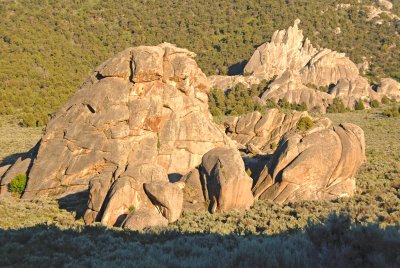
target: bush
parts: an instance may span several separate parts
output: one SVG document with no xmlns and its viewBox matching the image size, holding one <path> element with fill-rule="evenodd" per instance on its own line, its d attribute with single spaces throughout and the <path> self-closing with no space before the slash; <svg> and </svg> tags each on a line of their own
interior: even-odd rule
<svg viewBox="0 0 400 268">
<path fill-rule="evenodd" d="M 347 111 L 347 110 L 343 102 L 340 98 L 334 98 L 333 103 L 328 106 L 326 111 L 329 113 L 342 113 Z"/>
<path fill-rule="evenodd" d="M 363 101 L 360 99 L 359 99 L 356 104 L 355 106 L 355 110 L 364 110 L 365 108 Z"/>
<path fill-rule="evenodd" d="M 394 104 L 393 105 L 391 108 L 386 109 L 383 113 L 385 116 L 392 117 L 396 117 L 400 116 L 400 107 L 398 105 Z"/>
<path fill-rule="evenodd" d="M 306 131 L 310 129 L 314 126 L 314 122 L 312 121 L 310 117 L 303 117 L 298 121 L 297 125 L 297 129 L 301 131 Z"/>
<path fill-rule="evenodd" d="M 219 89 L 212 89 L 209 94 L 209 108 L 212 115 L 216 117 L 224 115 L 241 115 L 249 112 L 258 111 L 262 112 L 264 108 L 254 101 L 263 91 L 265 86 L 264 84 L 268 82 L 263 81 L 259 86 L 254 85 L 249 89 L 240 83 L 233 88 L 225 92 Z"/>
<path fill-rule="evenodd" d="M 290 109 L 292 108 L 291 105 L 288 100 L 285 97 L 283 98 L 278 101 L 279 108 L 280 107 L 283 109 Z"/>
<path fill-rule="evenodd" d="M 9 188 L 10 192 L 15 193 L 22 194 L 25 189 L 27 182 L 27 178 L 26 174 L 19 174 L 13 179 L 12 179 L 9 185 Z"/>
<path fill-rule="evenodd" d="M 390 99 L 386 96 L 384 96 L 381 101 L 383 105 L 384 104 L 389 104 L 390 103 Z"/>
<path fill-rule="evenodd" d="M 307 104 L 304 102 L 300 103 L 302 104 L 296 104 L 295 108 L 294 109 L 298 111 L 307 111 L 308 109 Z"/>
<path fill-rule="evenodd" d="M 380 106 L 380 104 L 378 100 L 373 100 L 370 102 L 370 106 L 373 108 L 379 108 Z"/>
</svg>

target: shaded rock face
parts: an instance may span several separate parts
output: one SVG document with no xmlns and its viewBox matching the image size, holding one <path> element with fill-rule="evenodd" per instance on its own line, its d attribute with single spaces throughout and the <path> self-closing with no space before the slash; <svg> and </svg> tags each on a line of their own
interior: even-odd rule
<svg viewBox="0 0 400 268">
<path fill-rule="evenodd" d="M 98 67 L 84 84 L 68 102 L 58 111 L 48 125 L 32 167 L 24 197 L 31 198 L 40 195 L 62 196 L 85 190 L 91 178 L 96 178 L 92 187 L 102 189 L 101 198 L 106 194 L 108 185 L 120 177 L 129 166 L 145 163 L 153 163 L 164 167 L 168 174 L 184 174 L 200 164 L 203 155 L 213 148 L 228 145 L 230 142 L 222 131 L 214 124 L 208 111 L 208 96 L 209 84 L 207 78 L 198 67 L 194 59 L 195 54 L 170 44 L 165 43 L 158 46 L 143 46 L 126 49 Z"/>
<path fill-rule="evenodd" d="M 251 113 L 238 117 L 227 118 L 229 119 L 223 123 L 227 134 L 230 138 L 237 142 L 238 149 L 248 149 L 248 151 L 257 153 L 257 149 L 261 151 L 258 153 L 267 153 L 272 151 L 271 146 L 274 142 L 277 144 L 282 137 L 289 132 L 296 129 L 298 121 L 303 117 L 310 117 L 307 112 L 302 112 L 294 111 L 291 113 L 286 114 L 281 112 L 277 109 L 268 109 L 264 115 L 262 115 L 258 112 Z"/>
<path fill-rule="evenodd" d="M 251 191 L 251 187 L 253 182 L 252 178 L 248 176 L 245 170 L 244 163 L 238 150 L 224 147 L 226 148 L 216 148 L 204 155 L 201 166 L 201 180 L 203 184 L 203 189 L 207 198 L 210 202 L 209 212 L 223 212 L 233 210 L 244 210 L 248 209 L 253 205 L 254 199 Z"/>
<path fill-rule="evenodd" d="M 324 48 L 318 49 L 313 47 L 309 40 L 303 36 L 303 32 L 298 28 L 300 20 L 296 20 L 294 25 L 285 30 L 277 31 L 273 34 L 271 42 L 262 44 L 255 52 L 245 67 L 244 72 L 245 76 L 214 76 L 210 77 L 211 86 L 224 90 L 231 88 L 240 82 L 248 88 L 253 84 L 259 84 L 261 80 L 273 81 L 261 97 L 262 101 L 270 100 L 277 101 L 284 98 L 290 102 L 298 104 L 303 103 L 310 109 L 316 108 L 324 113 L 327 107 L 336 95 L 344 99 L 344 103 L 350 108 L 354 107 L 354 100 L 362 99 L 368 101 L 377 97 L 366 79 L 360 76 L 358 68 L 345 54 Z M 337 85 L 341 81 L 340 90 L 342 94 L 331 94 L 330 89 Z"/>
<path fill-rule="evenodd" d="M 343 124 L 339 126 L 322 128 L 320 126 L 302 135 L 298 133 L 294 133 L 284 137 L 280 142 L 279 147 L 272 156 L 272 160 L 266 165 L 253 189 L 253 193 L 256 199 L 268 199 L 280 203 L 303 200 L 321 200 L 332 199 L 345 196 L 352 196 L 355 191 L 355 181 L 354 176 L 357 170 L 365 159 L 365 145 L 364 132 L 358 126 L 351 124 Z"/>
</svg>

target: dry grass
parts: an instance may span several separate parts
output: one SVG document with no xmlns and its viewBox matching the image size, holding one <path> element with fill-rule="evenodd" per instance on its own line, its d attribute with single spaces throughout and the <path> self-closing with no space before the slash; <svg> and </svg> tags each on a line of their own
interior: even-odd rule
<svg viewBox="0 0 400 268">
<path fill-rule="evenodd" d="M 24 153 L 28 151 L 39 141 L 42 134 L 42 128 L 26 128 L 18 126 L 15 121 L 12 117 L 1 116 L 0 119 L 0 166 L 6 164 L 15 162 L 15 161 L 21 153 Z"/>
</svg>

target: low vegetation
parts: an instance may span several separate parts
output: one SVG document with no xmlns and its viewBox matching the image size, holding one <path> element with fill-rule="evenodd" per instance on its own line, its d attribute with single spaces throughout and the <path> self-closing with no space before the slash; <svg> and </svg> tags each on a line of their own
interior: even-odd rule
<svg viewBox="0 0 400 268">
<path fill-rule="evenodd" d="M 398 104 L 394 103 L 391 107 L 384 110 L 383 114 L 388 117 L 399 117 L 400 115 L 400 106 L 399 108 Z"/>
<path fill-rule="evenodd" d="M 22 194 L 26 187 L 27 182 L 27 178 L 26 174 L 19 174 L 14 178 L 10 181 L 9 189 L 10 187 L 10 192 L 19 194 L 20 195 Z"/>
<path fill-rule="evenodd" d="M 395 267 L 400 265 L 398 254 L 400 250 L 400 141 L 400 118 L 383 116 L 382 108 L 355 112 L 327 114 L 335 123 L 346 122 L 354 123 L 364 128 L 367 145 L 366 149 L 367 161 L 356 176 L 357 191 L 354 197 L 328 201 L 305 201 L 281 205 L 267 201 L 257 201 L 252 209 L 243 213 L 236 212 L 217 214 L 187 212 L 176 222 L 164 228 L 150 228 L 142 232 L 130 232 L 115 228 L 106 228 L 98 226 L 84 227 L 81 218 L 82 212 L 75 209 L 84 206 L 85 202 L 79 204 L 74 201 L 43 199 L 32 202 L 16 199 L 0 199 L 0 266 L 16 265 L 53 266 L 71 265 L 88 266 L 106 266 L 110 265 L 129 266 L 226 266 L 230 267 L 251 266 L 291 267 L 295 266 L 346 267 Z"/>
<path fill-rule="evenodd" d="M 213 89 L 209 94 L 209 108 L 212 115 L 217 117 L 227 115 L 241 115 L 249 112 L 258 111 L 262 112 L 264 109 L 262 104 L 257 103 L 257 98 L 265 91 L 268 83 L 264 81 L 258 85 L 253 85 L 249 91 L 243 84 L 239 83 L 233 88 L 225 92 L 221 90 L 217 89 Z"/>
<path fill-rule="evenodd" d="M 365 107 L 363 102 L 360 98 L 356 103 L 355 108 L 355 110 L 360 111 L 365 109 Z"/>
<path fill-rule="evenodd" d="M 301 131 L 306 131 L 310 129 L 314 126 L 314 123 L 310 117 L 306 116 L 300 119 L 297 124 L 297 129 Z"/>
<path fill-rule="evenodd" d="M 326 111 L 328 113 L 343 113 L 349 110 L 345 107 L 345 106 L 343 102 L 340 98 L 334 98 L 332 104 L 329 104 Z"/>
</svg>

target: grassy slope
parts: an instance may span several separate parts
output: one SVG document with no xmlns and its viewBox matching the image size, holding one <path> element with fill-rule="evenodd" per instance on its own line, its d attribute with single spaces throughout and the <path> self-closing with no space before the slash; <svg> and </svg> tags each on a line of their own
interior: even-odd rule
<svg viewBox="0 0 400 268">
<path fill-rule="evenodd" d="M 154 228 L 141 233 L 130 232 L 99 227 L 83 227 L 81 220 L 75 221 L 75 213 L 64 209 L 59 209 L 57 201 L 45 199 L 32 203 L 22 200 L 0 200 L 0 265 L 19 264 L 54 265 L 69 264 L 104 266 L 112 264 L 126 266 L 134 265 L 143 266 L 211 266 L 215 265 L 232 266 L 243 265 L 261 266 L 268 262 L 272 266 L 337 266 L 352 265 L 393 266 L 400 265 L 400 260 L 397 256 L 400 249 L 400 118 L 387 118 L 380 115 L 379 110 L 327 115 L 336 122 L 352 122 L 362 127 L 366 134 L 368 162 L 363 166 L 357 176 L 358 193 L 352 198 L 328 202 L 302 202 L 284 205 L 279 205 L 268 202 L 259 202 L 249 211 L 242 213 L 235 212 L 217 215 L 185 213 L 177 222 L 164 229 Z M 334 217 L 326 220 L 333 211 L 349 217 Z M 366 227 L 370 223 L 378 225 Z"/>
<path fill-rule="evenodd" d="M 0 164 L 1 166 L 5 164 L 12 163 L 22 154 L 30 150 L 39 140 L 42 134 L 42 128 L 24 128 L 17 126 L 13 122 L 16 120 L 11 116 L 0 116 Z"/>
</svg>

